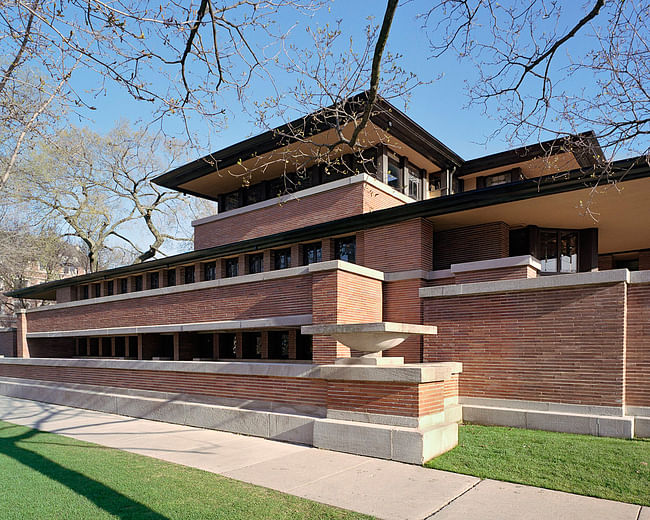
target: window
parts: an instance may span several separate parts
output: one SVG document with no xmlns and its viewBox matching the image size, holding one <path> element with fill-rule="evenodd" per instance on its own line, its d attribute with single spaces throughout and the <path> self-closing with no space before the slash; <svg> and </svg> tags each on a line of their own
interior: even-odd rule
<svg viewBox="0 0 650 520">
<path fill-rule="evenodd" d="M 243 351 L 242 355 L 244 359 L 261 359 L 262 355 L 262 349 L 261 332 L 244 332 L 242 335 L 242 347 Z"/>
<path fill-rule="evenodd" d="M 238 276 L 238 272 L 239 258 L 229 258 L 225 260 L 225 277 L 234 277 Z"/>
<path fill-rule="evenodd" d="M 421 177 L 420 172 L 416 171 L 411 168 L 407 168 L 408 188 L 408 195 L 412 198 L 418 200 L 422 200 L 422 188 Z"/>
<path fill-rule="evenodd" d="M 219 359 L 232 359 L 236 358 L 237 346 L 237 341 L 235 333 L 220 333 L 219 336 L 219 349 L 218 347 L 219 355 Z"/>
<path fill-rule="evenodd" d="M 93 285 L 93 297 L 97 298 L 101 296 L 101 284 L 99 283 Z"/>
<path fill-rule="evenodd" d="M 143 287 L 143 279 L 142 275 L 138 275 L 140 276 L 136 276 L 133 278 L 134 282 L 134 291 L 142 291 Z"/>
<path fill-rule="evenodd" d="M 89 286 L 87 285 L 83 285 L 85 286 L 81 286 L 81 299 L 88 299 L 89 297 Z"/>
<path fill-rule="evenodd" d="M 274 268 L 276 270 L 289 268 L 291 265 L 291 248 L 285 248 L 287 249 L 277 250 L 273 252 L 274 260 Z"/>
<path fill-rule="evenodd" d="M 185 284 L 189 284 L 194 283 L 195 279 L 195 268 L 192 264 L 192 266 L 185 266 L 184 269 L 184 282 Z"/>
<path fill-rule="evenodd" d="M 356 241 L 356 237 L 354 236 L 340 238 L 335 240 L 335 257 L 337 260 L 341 260 L 352 263 L 355 263 Z"/>
<path fill-rule="evenodd" d="M 266 196 L 266 183 L 259 183 L 249 187 L 245 189 L 245 201 L 246 205 L 251 204 L 265 200 Z"/>
<path fill-rule="evenodd" d="M 128 279 L 124 278 L 119 280 L 120 292 L 120 294 L 124 294 L 128 292 Z"/>
<path fill-rule="evenodd" d="M 308 265 L 313 263 L 317 263 L 322 261 L 322 249 L 321 242 L 314 243 L 306 244 L 303 247 L 303 265 Z"/>
<path fill-rule="evenodd" d="M 105 288 L 107 297 L 108 296 L 112 296 L 114 293 L 114 281 L 112 280 L 110 280 L 106 282 L 106 286 Z"/>
<path fill-rule="evenodd" d="M 289 359 L 289 331 L 268 331 L 268 357 L 272 359 Z"/>
<path fill-rule="evenodd" d="M 235 190 L 235 191 L 225 194 L 220 197 L 220 203 L 219 211 L 227 211 L 241 207 L 241 199 L 239 190 Z"/>
<path fill-rule="evenodd" d="M 254 274 L 263 272 L 263 254 L 254 254 L 248 256 L 248 274 Z"/>
<path fill-rule="evenodd" d="M 216 262 L 211 262 L 204 264 L 204 280 L 215 280 L 216 278 Z"/>
<path fill-rule="evenodd" d="M 401 183 L 400 179 L 402 170 L 399 164 L 396 160 L 389 158 L 388 163 L 387 180 L 387 184 L 397 190 L 401 190 Z"/>
<path fill-rule="evenodd" d="M 166 271 L 166 276 L 167 284 L 168 288 L 176 285 L 176 269 L 170 269 Z"/>
<path fill-rule="evenodd" d="M 540 239 L 539 252 L 541 264 L 541 272 L 546 273 L 573 273 L 578 272 L 578 233 L 574 231 L 550 230 L 540 230 Z"/>
<path fill-rule="evenodd" d="M 155 289 L 159 288 L 159 274 L 158 272 L 154 272 L 149 274 L 149 288 L 151 289 Z"/>
<path fill-rule="evenodd" d="M 510 182 L 510 175 L 505 173 L 501 173 L 503 174 L 498 174 L 492 175 L 485 177 L 485 186 L 487 187 L 504 184 Z"/>
</svg>

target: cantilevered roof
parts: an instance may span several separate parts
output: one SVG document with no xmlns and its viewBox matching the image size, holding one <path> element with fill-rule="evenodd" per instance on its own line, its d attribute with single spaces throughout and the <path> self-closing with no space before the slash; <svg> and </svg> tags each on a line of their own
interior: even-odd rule
<svg viewBox="0 0 650 520">
<path fill-rule="evenodd" d="M 298 138 L 290 136 L 300 132 L 313 137 L 322 135 L 325 140 L 333 138 L 326 135 L 333 132 L 334 123 L 320 113 L 314 113 L 297 119 L 291 122 L 208 155 L 170 171 L 154 179 L 156 184 L 182 192 L 214 200 L 215 194 L 232 190 L 237 176 L 243 172 L 228 172 L 228 168 L 234 168 L 248 161 L 252 163 L 248 171 L 255 169 L 269 168 L 273 160 L 265 161 L 265 156 L 276 150 L 302 144 Z M 377 98 L 368 129 L 367 144 L 371 146 L 382 140 L 384 134 L 400 142 L 402 147 L 406 147 L 423 160 L 433 165 L 435 169 L 457 168 L 463 163 L 463 159 L 398 109 L 383 98 Z M 366 92 L 351 97 L 344 109 L 360 112 L 364 107 Z M 210 182 L 194 182 L 198 179 L 210 176 Z M 323 110 L 327 115 L 330 107 Z"/>
<path fill-rule="evenodd" d="M 391 224 L 415 218 L 427 218 L 433 221 L 436 229 L 442 229 L 475 223 L 485 219 L 503 219 L 506 214 L 513 218 L 519 218 L 526 224 L 522 211 L 538 211 L 530 200 L 542 198 L 541 202 L 547 199 L 545 213 L 555 212 L 553 202 L 556 195 L 579 191 L 576 201 L 561 211 L 573 211 L 577 217 L 581 212 L 579 201 L 586 201 L 595 186 L 617 181 L 624 197 L 633 196 L 630 200 L 615 201 L 607 204 L 620 204 L 620 209 L 616 215 L 609 218 L 620 226 L 628 226 L 627 221 L 631 219 L 633 232 L 639 235 L 639 240 L 650 242 L 650 229 L 644 223 L 650 221 L 650 205 L 644 202 L 650 198 L 650 168 L 643 157 L 616 162 L 612 167 L 612 171 L 603 180 L 597 167 L 582 168 L 567 172 L 558 179 L 555 175 L 523 180 L 507 184 L 416 202 L 266 236 L 181 254 L 147 262 L 50 282 L 5 293 L 9 296 L 21 298 L 53 299 L 57 288 L 100 281 L 158 269 L 163 269 L 205 260 L 283 246 L 287 244 L 317 240 L 323 238 Z M 607 225 L 613 235 L 620 234 L 610 221 Z M 508 208 L 515 208 L 515 203 L 519 204 L 515 217 Z M 591 220 L 584 228 L 597 225 Z M 642 183 L 632 182 L 643 179 Z M 632 189 L 626 190 L 628 184 Z"/>
</svg>

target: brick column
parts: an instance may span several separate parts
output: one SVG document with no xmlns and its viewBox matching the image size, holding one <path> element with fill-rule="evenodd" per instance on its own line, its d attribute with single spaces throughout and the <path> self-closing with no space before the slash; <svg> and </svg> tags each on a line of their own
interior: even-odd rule
<svg viewBox="0 0 650 520">
<path fill-rule="evenodd" d="M 143 357 L 143 335 L 138 333 L 137 337 L 138 341 L 137 348 L 137 359 L 142 361 Z"/>
<path fill-rule="evenodd" d="M 239 260 L 238 273 L 239 276 L 246 274 L 247 274 L 247 261 L 246 263 L 247 258 L 246 255 L 240 255 L 238 259 Z"/>
<path fill-rule="evenodd" d="M 26 335 L 27 333 L 27 324 L 26 313 L 24 309 L 19 309 L 17 312 L 16 330 L 17 352 L 17 357 L 22 358 L 30 358 L 29 348 Z"/>
<path fill-rule="evenodd" d="M 263 251 L 263 272 L 268 272 L 272 270 L 272 251 L 270 250 L 265 250 L 267 251 Z"/>
<path fill-rule="evenodd" d="M 301 255 L 302 249 L 300 245 L 301 244 L 295 244 L 291 246 L 291 267 L 297 267 L 301 265 L 302 261 Z"/>
<path fill-rule="evenodd" d="M 111 338 L 111 356 L 114 357 L 115 357 L 116 353 L 116 339 L 113 335 Z"/>
<path fill-rule="evenodd" d="M 176 332 L 177 333 L 173 333 L 173 357 L 172 355 L 173 360 L 178 361 L 180 358 L 180 333 Z"/>
<path fill-rule="evenodd" d="M 213 359 L 219 359 L 219 333 L 213 333 Z"/>
<path fill-rule="evenodd" d="M 297 339 L 297 329 L 291 329 L 288 331 L 289 337 L 289 354 L 288 352 L 289 359 L 296 359 L 297 351 L 296 339 Z"/>
<path fill-rule="evenodd" d="M 322 252 L 322 262 L 329 261 L 335 259 L 334 248 L 334 240 L 327 238 L 322 240 L 321 244 Z"/>
</svg>

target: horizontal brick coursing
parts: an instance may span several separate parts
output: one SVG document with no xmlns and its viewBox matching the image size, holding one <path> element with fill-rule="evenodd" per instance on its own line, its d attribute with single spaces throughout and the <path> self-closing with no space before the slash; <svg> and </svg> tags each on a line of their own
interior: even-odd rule
<svg viewBox="0 0 650 520">
<path fill-rule="evenodd" d="M 326 381 L 317 379 L 255 376 L 245 376 L 139 370 L 69 367 L 25 366 L 17 365 L 0 365 L 0 376 L 66 383 L 84 384 L 175 393 L 183 393 L 226 398 L 260 400 L 284 403 L 324 406 L 327 399 Z"/>
<path fill-rule="evenodd" d="M 515 266 L 492 269 L 474 271 L 460 272 L 456 274 L 454 280 L 456 284 L 481 282 L 488 281 L 492 281 L 507 280 L 525 278 L 533 278 L 537 277 L 537 271 L 529 266 L 523 265 L 521 266 Z"/>
<path fill-rule="evenodd" d="M 435 270 L 448 269 L 452 264 L 509 257 L 509 226 L 502 222 L 490 223 L 434 232 L 434 255 L 433 260 Z"/>
<path fill-rule="evenodd" d="M 195 226 L 194 233 L 194 250 L 212 247 L 287 231 L 372 211 L 404 204 L 401 200 L 375 188 L 365 182 L 359 182 L 305 197 L 293 199 L 283 204 L 277 204 L 251 211 L 243 215 L 237 215 Z"/>
<path fill-rule="evenodd" d="M 424 337 L 424 361 L 458 361 L 464 363 L 460 380 L 460 396 L 513 399 L 607 406 L 621 406 L 623 402 L 624 325 L 625 283 L 603 286 L 589 286 L 551 290 L 423 299 L 424 324 L 438 325 L 438 335 Z"/>
<path fill-rule="evenodd" d="M 28 314 L 28 332 L 60 330 L 92 329 L 110 327 L 155 325 L 243 319 L 311 313 L 311 276 L 307 275 L 279 280 L 271 280 L 239 285 L 205 289 L 96 304 L 68 309 L 55 309 Z"/>
<path fill-rule="evenodd" d="M 419 296 L 419 289 L 424 286 L 424 281 L 420 279 L 413 279 L 385 283 L 383 296 L 384 302 L 384 320 L 393 322 L 422 324 L 421 307 L 421 300 Z M 408 338 L 401 344 L 385 352 L 384 356 L 403 356 L 406 363 L 417 363 L 422 361 L 422 336 L 416 335 Z"/>
<path fill-rule="evenodd" d="M 650 407 L 650 284 L 633 284 L 628 287 L 628 295 L 626 371 L 626 405 L 633 406 Z"/>
</svg>

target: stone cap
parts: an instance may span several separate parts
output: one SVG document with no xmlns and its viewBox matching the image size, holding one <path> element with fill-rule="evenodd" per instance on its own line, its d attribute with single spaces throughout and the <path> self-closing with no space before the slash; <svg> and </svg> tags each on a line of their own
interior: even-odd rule
<svg viewBox="0 0 650 520">
<path fill-rule="evenodd" d="M 387 332 L 407 334 L 412 334 L 433 335 L 437 334 L 437 327 L 414 324 L 391 322 L 373 322 L 369 323 L 335 324 L 309 325 L 301 327 L 301 334 L 326 335 L 348 333 L 383 332 Z"/>
<path fill-rule="evenodd" d="M 424 383 L 449 380 L 454 374 L 462 373 L 462 362 L 438 362 L 434 363 L 406 364 L 399 366 L 338 365 L 326 365 L 320 367 L 320 375 L 323 379 L 332 380 L 365 381 L 409 383 Z"/>
</svg>

